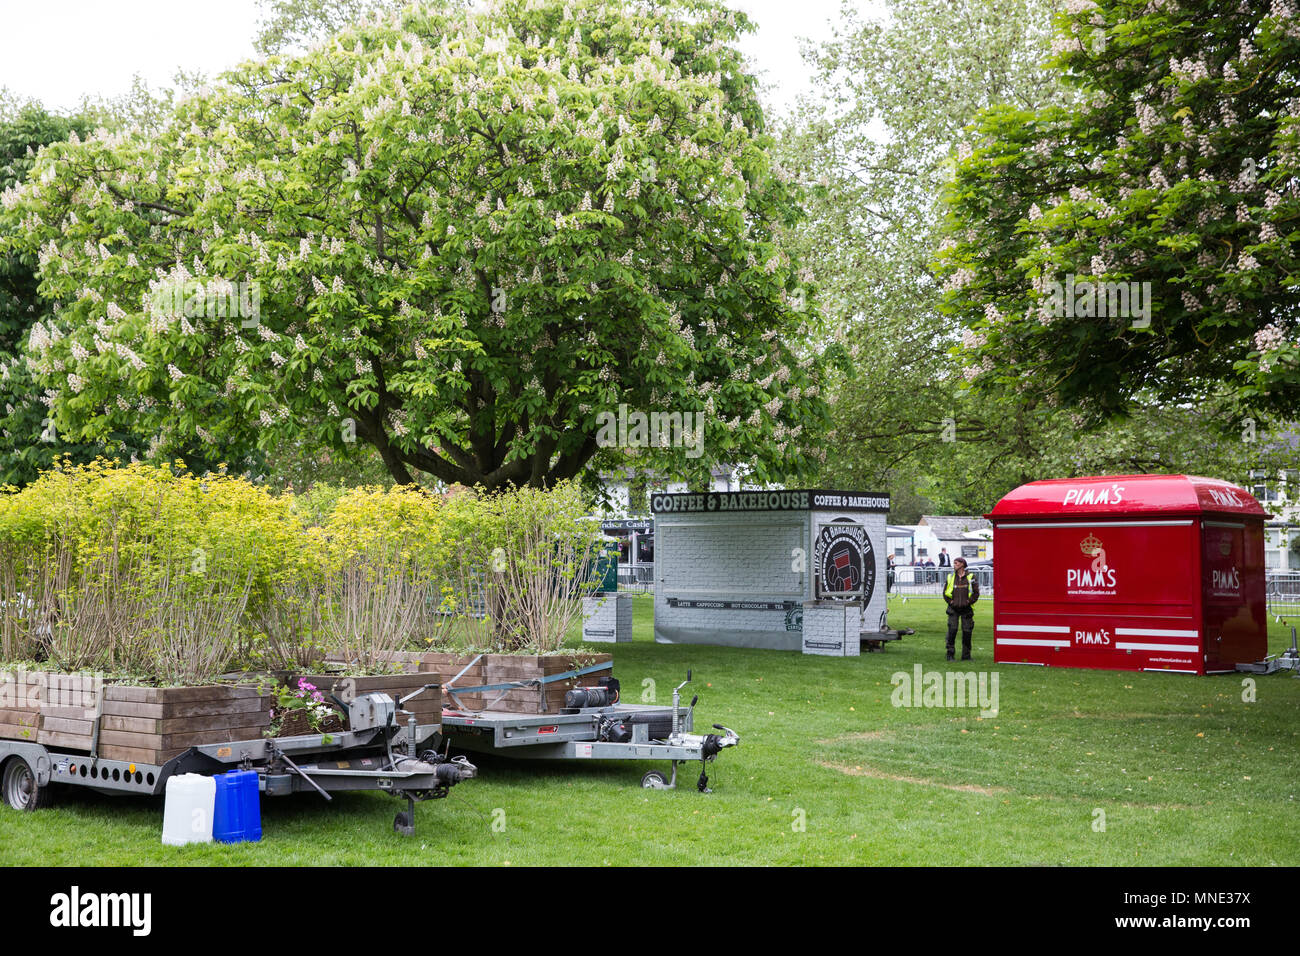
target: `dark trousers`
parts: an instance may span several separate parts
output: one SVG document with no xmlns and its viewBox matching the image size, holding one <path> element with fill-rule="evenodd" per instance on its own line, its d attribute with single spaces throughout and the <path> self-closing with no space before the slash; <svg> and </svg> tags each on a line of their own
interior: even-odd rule
<svg viewBox="0 0 1300 956">
<path fill-rule="evenodd" d="M 970 656 L 973 625 L 973 607 L 958 608 L 949 606 L 947 610 L 948 622 L 946 641 L 947 654 L 952 655 L 955 649 L 955 641 L 959 623 L 962 631 L 962 652 L 964 658 Z"/>
</svg>

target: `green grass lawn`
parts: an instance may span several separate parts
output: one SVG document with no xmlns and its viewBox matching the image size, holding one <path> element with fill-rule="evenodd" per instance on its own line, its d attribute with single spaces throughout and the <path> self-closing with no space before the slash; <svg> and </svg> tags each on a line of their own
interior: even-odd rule
<svg viewBox="0 0 1300 956">
<path fill-rule="evenodd" d="M 309 794 L 263 801 L 264 840 L 258 845 L 164 848 L 160 843 L 163 801 L 63 790 L 50 810 L 25 815 L 0 807 L 0 864 L 188 864 L 247 865 L 450 864 L 525 865 L 599 864 L 1198 864 L 1265 865 L 1300 863 L 1300 847 L 1292 836 L 1300 823 L 1300 681 L 1281 675 L 1257 679 L 1257 701 L 1242 702 L 1242 676 L 1209 677 L 993 666 L 989 601 L 976 609 L 975 668 L 999 672 L 1000 713 L 981 720 L 976 710 L 894 708 L 890 675 L 913 668 L 944 669 L 942 603 L 936 599 L 893 600 L 890 623 L 918 631 L 882 652 L 840 660 L 769 651 L 653 644 L 651 601 L 637 598 L 635 643 L 616 646 L 613 658 L 627 700 L 639 699 L 644 679 L 654 680 L 658 703 L 670 703 L 672 686 L 694 669 L 698 729 L 720 721 L 741 733 L 741 747 L 723 753 L 710 771 L 717 792 L 701 796 L 694 787 L 699 765 L 685 767 L 683 788 L 672 792 L 642 791 L 638 779 L 653 764 L 553 765 L 479 758 L 481 778 L 454 789 L 449 799 L 417 805 L 417 836 L 401 838 L 389 826 L 400 802 L 379 794 L 338 795 L 332 804 Z M 1272 651 L 1284 645 L 1283 628 L 1273 628 Z"/>
</svg>

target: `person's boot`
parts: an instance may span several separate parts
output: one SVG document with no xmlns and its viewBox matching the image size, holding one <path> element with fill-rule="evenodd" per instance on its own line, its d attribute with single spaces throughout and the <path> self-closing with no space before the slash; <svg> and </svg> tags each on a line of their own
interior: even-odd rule
<svg viewBox="0 0 1300 956">
<path fill-rule="evenodd" d="M 949 641 L 946 645 L 946 661 L 952 661 L 955 659 L 955 644 Z"/>
<path fill-rule="evenodd" d="M 972 659 L 971 652 L 971 640 L 969 635 L 964 635 L 961 660 L 966 661 Z"/>
</svg>

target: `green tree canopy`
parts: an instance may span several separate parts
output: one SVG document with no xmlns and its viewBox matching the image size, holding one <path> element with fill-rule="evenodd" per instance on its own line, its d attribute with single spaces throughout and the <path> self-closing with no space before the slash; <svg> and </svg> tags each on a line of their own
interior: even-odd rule
<svg viewBox="0 0 1300 956">
<path fill-rule="evenodd" d="M 828 413 L 818 385 L 826 357 L 803 348 L 816 317 L 807 275 L 783 247 L 783 234 L 798 216 L 797 192 L 770 156 L 763 116 L 733 43 L 747 21 L 713 0 L 628 5 L 607 0 L 504 0 L 476 11 L 409 9 L 399 19 L 371 19 L 304 53 L 245 64 L 180 104 L 163 133 L 95 135 L 42 150 L 27 184 L 5 192 L 4 207 L 25 245 L 39 250 L 42 294 L 59 303 L 53 319 L 34 328 L 29 345 L 61 430 L 89 438 L 126 426 L 153 437 L 152 451 L 162 456 L 192 437 L 237 456 L 297 440 L 345 454 L 368 443 L 399 482 L 420 471 L 449 483 L 546 484 L 579 474 L 593 458 L 650 466 L 704 481 L 711 461 L 748 462 L 757 481 L 800 474 L 826 454 L 817 441 Z M 598 449 L 598 416 L 622 403 L 642 411 L 702 415 L 705 455 L 689 459 L 680 448 Z"/>
<path fill-rule="evenodd" d="M 823 312 L 852 355 L 854 368 L 829 386 L 838 454 L 828 462 L 821 481 L 832 486 L 888 489 L 896 502 L 913 501 L 899 517 L 923 510 L 980 510 L 1023 478 L 1023 468 L 1037 458 L 1039 430 L 1033 410 L 1012 402 L 973 402 L 962 392 L 961 368 L 949 354 L 961 327 L 941 310 L 941 289 L 932 266 L 944 232 L 942 190 L 952 174 L 954 152 L 967 124 L 980 109 L 1006 101 L 1037 109 L 1070 95 L 1042 65 L 1051 44 L 1050 0 L 910 0 L 890 4 L 888 12 L 872 18 L 846 2 L 829 41 L 804 53 L 817 72 L 816 94 L 806 98 L 782 129 L 783 160 L 808 187 L 808 214 L 796 231 L 800 252 L 818 276 Z"/>
<path fill-rule="evenodd" d="M 32 325 L 49 318 L 49 305 L 38 293 L 37 256 L 28 250 L 16 249 L 0 254 L 0 484 L 25 485 L 59 456 L 83 463 L 98 455 L 130 449 L 127 433 L 111 431 L 94 442 L 67 441 L 56 429 L 40 387 L 33 381 L 23 349 Z M 37 103 L 10 101 L 0 113 L 0 190 L 10 190 L 25 179 L 38 152 L 45 145 L 66 140 L 71 135 L 87 133 L 89 122 L 82 116 L 66 117 L 50 113 Z"/>
<path fill-rule="evenodd" d="M 1070 407 L 1091 422 L 1143 403 L 1239 399 L 1241 408 L 1294 418 L 1300 411 L 1300 355 L 1297 304 L 1300 186 L 1300 25 L 1289 3 L 1224 3 L 1213 0 L 1073 0 L 1063 18 L 1055 65 L 1082 94 L 1078 105 L 1031 110 L 1007 104 L 984 112 L 965 147 L 951 194 L 951 236 L 943 259 L 950 308 L 966 325 L 964 375 L 985 390 L 1012 388 Z M 1237 428 L 1229 415 L 1218 424 Z"/>
<path fill-rule="evenodd" d="M 284 53 L 319 42 L 376 13 L 398 14 L 407 4 L 402 0 L 259 0 L 260 20 L 254 44 L 260 54 Z M 466 0 L 442 0 L 442 6 L 467 6 Z"/>
<path fill-rule="evenodd" d="M 1018 116 L 1073 115 L 1090 93 L 1048 60 L 1064 41 L 1054 37 L 1054 3 L 1036 0 L 908 0 L 872 20 L 847 4 L 833 39 L 809 53 L 818 69 L 817 90 L 782 132 L 786 163 L 810 186 L 809 215 L 797 231 L 802 256 L 817 272 L 828 327 L 841 329 L 854 357 L 854 372 L 829 384 L 838 454 L 829 460 L 820 480 L 829 486 L 885 488 L 892 493 L 898 520 L 914 520 L 920 512 L 973 513 L 984 511 L 1011 488 L 1034 479 L 1069 475 L 1183 471 L 1248 482 L 1251 472 L 1295 466 L 1293 444 L 1243 420 L 1226 396 L 1207 388 L 1198 402 L 1174 402 L 1147 391 L 1134 395 L 1126 415 L 1084 416 L 1078 408 L 1062 408 L 1056 396 L 1027 386 L 1016 359 L 990 350 L 985 363 L 993 369 L 978 391 L 965 387 L 970 359 L 954 351 L 971 316 L 943 308 L 944 276 L 934 267 L 951 228 L 945 221 L 944 191 L 970 144 L 969 126 L 977 114 Z M 981 209 L 963 238 L 972 259 L 998 255 Z"/>
</svg>

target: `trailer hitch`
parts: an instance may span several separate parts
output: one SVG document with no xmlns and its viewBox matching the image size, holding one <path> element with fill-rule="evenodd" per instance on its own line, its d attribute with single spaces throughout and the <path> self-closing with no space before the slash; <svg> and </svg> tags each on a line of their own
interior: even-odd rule
<svg viewBox="0 0 1300 956">
<path fill-rule="evenodd" d="M 431 773 L 437 782 L 435 788 L 419 790 L 397 790 L 387 787 L 388 791 L 406 798 L 407 809 L 396 814 L 393 823 L 394 831 L 403 836 L 414 836 L 415 802 L 447 797 L 451 787 L 464 780 L 477 776 L 477 768 L 463 756 L 458 756 L 449 761 L 442 761 L 437 752 L 427 752 L 423 757 L 432 759 L 427 763 L 423 759 L 418 761 L 413 758 L 402 758 L 394 765 L 393 770 L 411 771 L 419 768 L 420 772 Z"/>
<path fill-rule="evenodd" d="M 701 760 L 702 768 L 700 777 L 697 783 L 697 789 L 702 793 L 712 792 L 708 786 L 707 766 L 709 762 L 713 760 L 722 749 L 738 745 L 740 739 L 736 733 L 720 724 L 713 724 L 714 729 L 722 732 L 719 734 L 706 734 L 701 749 Z"/>
</svg>

